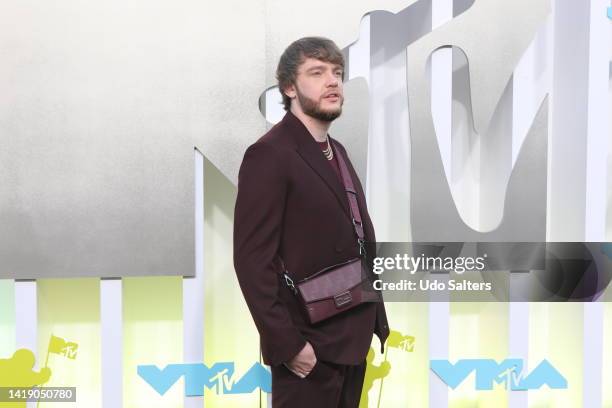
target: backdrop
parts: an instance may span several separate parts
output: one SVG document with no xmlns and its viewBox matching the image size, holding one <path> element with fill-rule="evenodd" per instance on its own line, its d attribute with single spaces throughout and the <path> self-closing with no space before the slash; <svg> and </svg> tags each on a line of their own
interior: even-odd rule
<svg viewBox="0 0 612 408">
<path fill-rule="evenodd" d="M 607 0 L 424 0 L 343 2 L 259 0 L 247 2 L 143 1 L 119 2 L 8 0 L 0 4 L 0 358 L 0 381 L 9 386 L 25 370 L 34 376 L 45 365 L 52 370 L 47 386 L 76 386 L 77 402 L 60 405 L 79 407 L 269 407 L 270 373 L 260 363 L 257 333 L 237 285 L 232 264 L 232 223 L 236 176 L 245 149 L 283 115 L 273 75 L 278 58 L 288 43 L 304 35 L 323 35 L 337 42 L 347 58 L 345 111 L 330 132 L 347 146 L 363 182 L 379 241 L 610 241 L 612 236 L 612 130 L 612 11 Z M 393 338 L 383 355 L 374 339 L 362 407 L 612 407 L 612 305 L 612 291 L 608 288 L 598 303 L 387 303 Z M 37 362 L 33 370 L 12 356 L 21 347 L 32 351 Z M 550 387 L 560 376 L 567 382 Z"/>
</svg>

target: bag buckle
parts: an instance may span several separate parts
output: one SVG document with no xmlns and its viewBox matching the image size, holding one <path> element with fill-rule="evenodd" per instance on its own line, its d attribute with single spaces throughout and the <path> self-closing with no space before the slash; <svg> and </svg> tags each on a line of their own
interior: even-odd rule
<svg viewBox="0 0 612 408">
<path fill-rule="evenodd" d="M 334 296 L 334 301 L 337 308 L 340 308 L 347 304 L 351 303 L 352 301 L 352 297 L 351 292 L 347 291 L 340 294 Z"/>
<path fill-rule="evenodd" d="M 283 274 L 285 281 L 286 285 L 291 289 L 293 293 L 297 295 L 297 289 L 296 289 L 293 281 L 289 276 L 289 275 L 285 273 Z"/>
<path fill-rule="evenodd" d="M 361 256 L 365 256 L 366 255 L 365 240 L 360 238 L 356 241 L 358 241 L 359 247 L 359 253 Z"/>
</svg>

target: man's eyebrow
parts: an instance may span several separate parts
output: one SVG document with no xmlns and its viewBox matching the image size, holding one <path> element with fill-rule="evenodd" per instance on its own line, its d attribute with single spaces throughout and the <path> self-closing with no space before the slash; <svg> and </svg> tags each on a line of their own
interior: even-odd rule
<svg viewBox="0 0 612 408">
<path fill-rule="evenodd" d="M 316 65 L 311 67 L 307 69 L 306 68 L 306 72 L 309 72 L 315 70 L 321 69 L 325 69 L 325 66 L 323 65 Z"/>
<path fill-rule="evenodd" d="M 311 67 L 305 70 L 307 71 L 304 72 L 309 72 L 315 70 L 321 69 L 325 69 L 326 67 L 325 65 L 321 64 L 320 65 L 316 65 Z M 337 65 L 332 68 L 334 71 L 339 70 L 343 70 L 342 66 L 338 65 Z"/>
</svg>

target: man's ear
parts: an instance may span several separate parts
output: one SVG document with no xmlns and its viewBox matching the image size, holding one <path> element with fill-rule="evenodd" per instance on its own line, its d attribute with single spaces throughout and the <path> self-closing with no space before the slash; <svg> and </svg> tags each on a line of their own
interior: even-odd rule
<svg viewBox="0 0 612 408">
<path fill-rule="evenodd" d="M 288 86 L 282 92 L 290 98 L 293 99 L 296 97 L 296 91 L 295 86 L 296 85 L 292 84 Z"/>
</svg>

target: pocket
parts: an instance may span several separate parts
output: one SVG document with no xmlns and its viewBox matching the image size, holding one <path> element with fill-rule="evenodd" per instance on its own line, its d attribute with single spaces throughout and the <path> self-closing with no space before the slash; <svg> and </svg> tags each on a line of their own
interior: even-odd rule
<svg viewBox="0 0 612 408">
<path fill-rule="evenodd" d="M 298 380 L 302 380 L 303 378 L 299 376 L 290 369 L 289 366 L 284 363 L 282 365 L 282 369 L 284 372 L 284 377 L 288 379 Z"/>
<path fill-rule="evenodd" d="M 329 364 L 325 362 L 318 359 L 315 365 L 309 374 L 309 375 L 305 378 L 318 383 L 326 383 L 334 379 L 338 375 L 338 371 L 333 364 Z"/>
<path fill-rule="evenodd" d="M 314 366 L 313 367 L 310 372 L 305 378 L 310 378 L 319 370 L 321 365 L 321 361 L 318 359 L 317 359 Z"/>
</svg>

